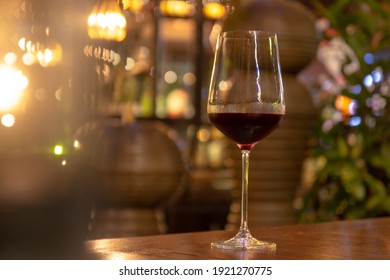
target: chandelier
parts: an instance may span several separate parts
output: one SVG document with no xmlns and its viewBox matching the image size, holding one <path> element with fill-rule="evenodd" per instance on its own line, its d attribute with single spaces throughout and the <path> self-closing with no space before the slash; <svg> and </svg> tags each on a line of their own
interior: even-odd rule
<svg viewBox="0 0 390 280">
<path fill-rule="evenodd" d="M 121 9 L 118 4 L 115 0 L 102 0 L 94 7 L 88 19 L 88 34 L 91 39 L 98 39 L 112 41 L 123 41 L 126 36 L 126 28 L 127 26 L 126 19 L 123 14 Z"/>
</svg>

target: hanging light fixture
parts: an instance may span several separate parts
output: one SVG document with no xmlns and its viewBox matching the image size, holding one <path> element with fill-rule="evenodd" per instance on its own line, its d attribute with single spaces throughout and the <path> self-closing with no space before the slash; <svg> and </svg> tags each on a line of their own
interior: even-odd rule
<svg viewBox="0 0 390 280">
<path fill-rule="evenodd" d="M 63 57 L 62 54 L 62 45 L 51 39 L 48 36 L 42 43 L 38 42 L 34 42 L 23 37 L 19 40 L 18 44 L 20 48 L 24 53 L 22 57 L 22 60 L 25 65 L 32 65 L 38 62 L 42 67 L 49 67 L 54 66 L 62 62 Z"/>
<path fill-rule="evenodd" d="M 163 15 L 175 17 L 186 17 L 191 16 L 195 14 L 195 7 L 191 2 L 183 0 L 164 0 L 160 2 L 160 11 Z"/>
<path fill-rule="evenodd" d="M 55 42 L 53 42 L 41 48 L 37 53 L 37 58 L 40 65 L 44 67 L 52 66 L 56 65 L 62 61 L 62 49 L 61 45 Z"/>
<path fill-rule="evenodd" d="M 175 17 L 184 17 L 193 16 L 197 7 L 197 0 L 161 0 L 160 3 L 160 10 L 163 15 Z M 230 0 L 202 0 L 203 14 L 206 18 L 213 20 L 218 20 L 222 19 L 227 16 L 231 9 Z M 127 1 L 132 2 L 137 0 L 127 0 Z M 124 3 L 126 0 L 123 0 Z"/>
<path fill-rule="evenodd" d="M 203 13 L 206 18 L 214 20 L 219 20 L 225 17 L 227 13 L 227 9 L 223 3 L 219 1 L 213 0 L 204 0 L 203 3 Z"/>
<path fill-rule="evenodd" d="M 126 20 L 117 2 L 113 0 L 102 0 L 95 6 L 90 15 L 88 19 L 88 34 L 91 39 L 99 39 L 111 41 L 121 41 L 125 39 L 126 35 L 126 29 L 127 25 Z"/>
<path fill-rule="evenodd" d="M 25 23 L 24 31 L 18 41 L 18 46 L 24 53 L 22 56 L 22 62 L 28 66 L 38 63 L 43 67 L 49 67 L 54 66 L 62 62 L 62 47 L 52 30 L 54 20 L 53 15 L 54 14 L 48 1 L 26 0 L 21 5 L 21 9 Z"/>
<path fill-rule="evenodd" d="M 123 9 L 126 10 L 128 10 L 132 12 L 139 12 L 143 7 L 145 5 L 150 1 L 148 0 L 122 0 Z"/>
</svg>

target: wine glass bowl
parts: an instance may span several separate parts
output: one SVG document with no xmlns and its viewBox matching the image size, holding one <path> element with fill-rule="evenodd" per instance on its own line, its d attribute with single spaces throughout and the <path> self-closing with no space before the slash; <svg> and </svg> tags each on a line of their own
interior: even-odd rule
<svg viewBox="0 0 390 280">
<path fill-rule="evenodd" d="M 248 226 L 248 181 L 249 155 L 251 150 L 256 144 L 275 130 L 284 117 L 285 107 L 282 78 L 280 68 L 277 35 L 270 32 L 250 30 L 224 32 L 219 35 L 217 40 L 214 61 L 211 77 L 207 108 L 207 112 L 210 122 L 227 137 L 236 143 L 242 153 L 242 186 L 241 219 L 240 229 L 234 237 L 226 241 L 214 242 L 210 245 L 214 248 L 227 249 L 253 249 L 276 248 L 276 243 L 258 240 L 251 235 Z"/>
</svg>

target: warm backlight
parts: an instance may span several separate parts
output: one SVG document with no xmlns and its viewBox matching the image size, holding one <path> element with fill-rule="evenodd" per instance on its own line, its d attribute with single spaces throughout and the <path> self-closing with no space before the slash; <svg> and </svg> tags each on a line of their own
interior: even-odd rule
<svg viewBox="0 0 390 280">
<path fill-rule="evenodd" d="M 4 65 L 0 65 L 0 110 L 7 110 L 12 108 L 16 106 L 19 102 L 22 96 L 23 92 L 26 88 L 29 82 L 27 77 L 23 75 L 23 73 L 10 66 Z"/>
<path fill-rule="evenodd" d="M 97 5 L 93 10 L 88 19 L 88 34 L 91 39 L 99 39 L 113 41 L 121 41 L 125 39 L 126 35 L 126 31 L 127 23 L 125 18 L 121 10 L 116 2 L 112 0 L 105 0 Z"/>
<path fill-rule="evenodd" d="M 226 10 L 225 6 L 219 3 L 208 3 L 204 5 L 203 10 L 205 17 L 216 20 L 221 19 L 226 15 Z"/>
</svg>

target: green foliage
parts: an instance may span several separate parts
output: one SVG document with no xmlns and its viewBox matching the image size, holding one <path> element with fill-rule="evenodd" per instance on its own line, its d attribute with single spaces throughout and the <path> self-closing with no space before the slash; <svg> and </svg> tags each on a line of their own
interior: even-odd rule
<svg viewBox="0 0 390 280">
<path fill-rule="evenodd" d="M 321 92 L 325 96 L 321 103 L 322 114 L 315 132 L 314 141 L 310 155 L 313 165 L 314 178 L 304 192 L 302 206 L 298 214 L 301 222 L 315 222 L 340 219 L 352 219 L 390 215 L 390 113 L 390 4 L 390 0 L 339 0 L 327 8 L 317 1 L 315 3 L 317 9 L 329 20 L 331 27 L 347 44 L 353 51 L 359 61 L 360 67 L 352 73 L 343 72 L 345 83 L 332 92 Z M 356 110 L 350 113 L 343 111 L 337 104 L 341 97 L 354 102 Z M 380 74 L 381 79 L 376 79 L 369 87 L 364 81 L 366 77 L 375 73 Z M 374 58 L 371 62 L 367 62 L 367 54 L 372 54 Z M 351 91 L 352 87 L 357 87 L 361 89 L 358 93 Z M 335 119 L 336 115 L 340 116 L 339 120 Z"/>
</svg>

